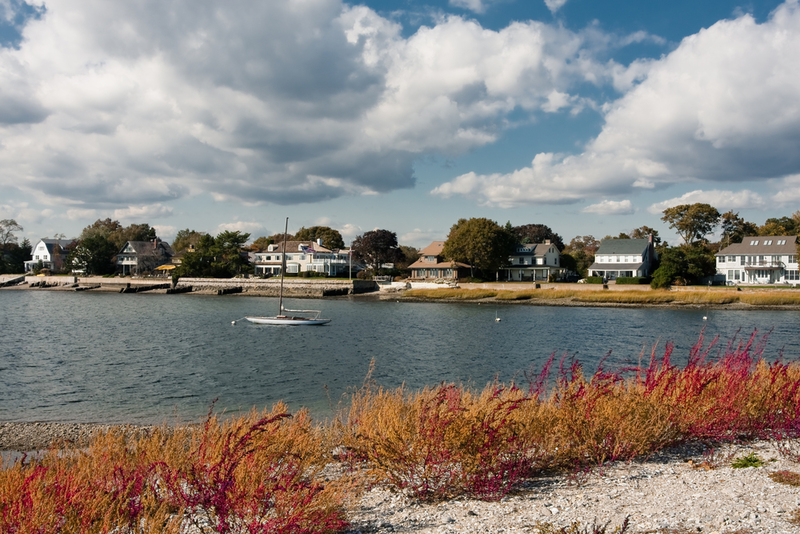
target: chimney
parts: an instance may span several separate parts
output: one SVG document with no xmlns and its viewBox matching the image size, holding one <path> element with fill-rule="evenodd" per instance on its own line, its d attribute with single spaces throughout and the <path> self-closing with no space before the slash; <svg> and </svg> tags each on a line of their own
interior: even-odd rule
<svg viewBox="0 0 800 534">
<path fill-rule="evenodd" d="M 321 246 L 323 245 L 323 240 L 322 238 L 318 238 L 316 241 L 317 244 Z"/>
<path fill-rule="evenodd" d="M 648 236 L 648 241 L 651 245 L 653 242 L 653 236 L 654 235 L 650 234 Z"/>
<path fill-rule="evenodd" d="M 544 244 L 549 245 L 551 244 L 551 240 L 550 239 L 546 239 L 544 242 Z"/>
</svg>

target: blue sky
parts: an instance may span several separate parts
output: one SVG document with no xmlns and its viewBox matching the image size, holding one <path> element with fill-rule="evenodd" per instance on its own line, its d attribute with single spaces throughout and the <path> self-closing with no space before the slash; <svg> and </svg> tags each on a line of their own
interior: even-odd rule
<svg viewBox="0 0 800 534">
<path fill-rule="evenodd" d="M 420 247 L 444 237 L 459 218 L 487 217 L 504 224 L 546 223 L 568 241 L 576 235 L 610 236 L 647 224 L 671 242 L 679 241 L 659 218 L 665 207 L 704 201 L 756 223 L 795 212 L 800 204 L 800 83 L 800 7 L 796 1 L 683 1 L 662 2 L 577 0 L 299 0 L 156 2 L 108 2 L 104 0 L 0 1 L 0 218 L 15 218 L 30 240 L 62 233 L 71 238 L 98 218 L 152 224 L 167 241 L 182 227 L 203 231 L 242 230 L 255 237 L 280 232 L 284 217 L 290 216 L 290 229 L 326 224 L 341 231 L 347 242 L 365 231 L 382 228 L 397 232 L 400 243 Z"/>
</svg>

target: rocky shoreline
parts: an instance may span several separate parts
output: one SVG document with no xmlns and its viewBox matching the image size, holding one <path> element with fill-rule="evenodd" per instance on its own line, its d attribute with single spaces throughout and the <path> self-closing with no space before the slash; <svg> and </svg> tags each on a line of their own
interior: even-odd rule
<svg viewBox="0 0 800 534">
<path fill-rule="evenodd" d="M 644 460 L 611 464 L 588 472 L 558 473 L 536 478 L 499 502 L 486 502 L 462 498 L 439 503 L 418 503 L 386 487 L 373 487 L 350 506 L 351 533 L 408 533 L 431 534 L 480 533 L 537 533 L 545 526 L 566 527 L 578 521 L 586 529 L 593 524 L 609 524 L 609 533 L 629 518 L 629 532 L 652 532 L 679 534 L 694 532 L 742 534 L 787 534 L 800 532 L 800 525 L 792 522 L 800 518 L 800 488 L 777 483 L 769 475 L 781 470 L 800 471 L 800 465 L 781 454 L 774 442 L 757 442 L 749 444 L 721 447 L 713 453 L 699 445 L 678 447 L 655 454 Z M 38 422 L 34 423 L 0 423 L 0 449 L 9 460 L 9 451 L 30 451 L 44 448 L 53 441 L 68 441 L 78 446 L 86 444 L 94 431 L 108 429 L 109 425 Z M 731 467 L 731 461 L 751 453 L 764 460 L 765 466 L 736 469 Z M 147 427 L 128 426 L 132 433 Z"/>
</svg>

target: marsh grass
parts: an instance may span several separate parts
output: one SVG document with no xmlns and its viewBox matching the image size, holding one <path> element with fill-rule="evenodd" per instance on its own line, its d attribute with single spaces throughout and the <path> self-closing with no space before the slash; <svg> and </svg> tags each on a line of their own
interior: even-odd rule
<svg viewBox="0 0 800 534">
<path fill-rule="evenodd" d="M 492 298 L 502 301 L 514 301 L 543 299 L 548 300 L 557 300 L 568 299 L 576 302 L 595 303 L 640 304 L 648 305 L 669 304 L 721 305 L 740 303 L 764 306 L 800 305 L 800 294 L 792 294 L 769 292 L 741 292 L 733 289 L 695 290 L 671 291 L 667 290 L 594 291 L 590 290 L 563 289 L 549 289 L 494 290 L 488 289 L 425 289 L 409 290 L 404 293 L 405 297 L 438 300 L 477 300 Z"/>
<path fill-rule="evenodd" d="M 796 487 L 800 487 L 800 473 L 792 471 L 786 470 L 781 470 L 769 474 L 769 477 L 774 481 L 778 483 L 784 484 Z"/>
</svg>

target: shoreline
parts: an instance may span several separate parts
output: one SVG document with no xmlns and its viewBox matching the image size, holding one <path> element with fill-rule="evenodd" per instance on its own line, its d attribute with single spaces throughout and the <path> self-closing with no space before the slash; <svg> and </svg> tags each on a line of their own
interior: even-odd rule
<svg viewBox="0 0 800 534">
<path fill-rule="evenodd" d="M 436 298 L 405 296 L 405 290 L 380 290 L 347 294 L 312 295 L 305 292 L 285 295 L 291 298 L 306 299 L 336 299 L 349 298 L 417 303 L 476 304 L 488 304 L 502 306 L 586 307 L 633 309 L 683 309 L 745 311 L 800 311 L 800 304 L 752 304 L 739 302 L 733 303 L 699 303 L 675 301 L 664 303 L 638 303 L 587 301 L 574 297 L 548 298 L 533 298 L 513 300 L 493 297 L 471 298 Z M 218 295 L 215 289 L 200 289 L 182 293 L 182 295 L 243 297 L 277 297 L 274 291 L 255 289 L 224 295 Z M 0 287 L 0 291 L 18 291 L 29 290 L 66 292 L 76 290 L 72 287 L 58 286 L 41 288 L 21 284 L 13 286 Z M 88 292 L 97 293 L 120 293 L 118 282 L 108 282 L 113 285 L 92 288 Z M 154 289 L 136 294 L 167 295 L 167 289 Z M 754 287 L 753 290 L 782 292 L 786 289 L 771 290 Z"/>
</svg>

